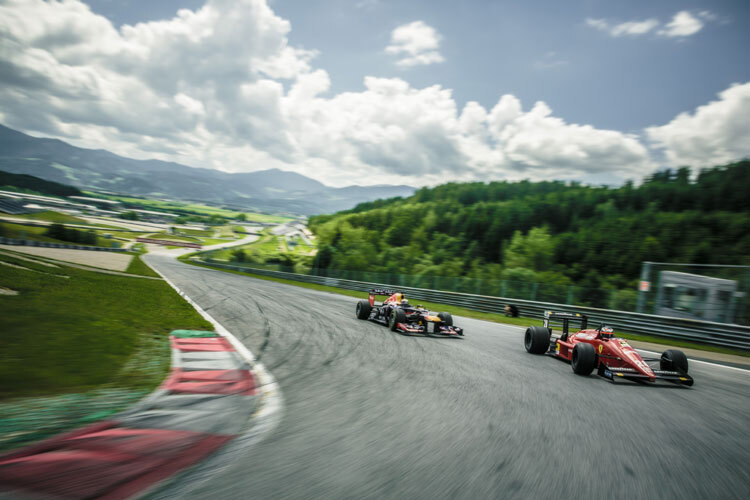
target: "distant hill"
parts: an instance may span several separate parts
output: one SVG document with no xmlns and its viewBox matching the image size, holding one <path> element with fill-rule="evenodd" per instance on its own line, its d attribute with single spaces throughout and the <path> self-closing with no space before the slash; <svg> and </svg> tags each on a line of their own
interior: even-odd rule
<svg viewBox="0 0 750 500">
<path fill-rule="evenodd" d="M 29 191 L 46 195 L 63 196 L 70 196 L 83 195 L 80 190 L 72 186 L 44 180 L 34 176 L 23 174 L 16 174 L 0 171 L 0 189 L 7 187 L 14 187 L 22 190 Z"/>
<path fill-rule="evenodd" d="M 164 197 L 178 200 L 203 202 L 251 210 L 271 212 L 288 212 L 306 215 L 325 213 L 348 209 L 361 202 L 397 196 L 409 196 L 416 190 L 409 186 L 352 186 L 341 188 L 333 188 L 297 173 L 273 169 L 244 173 L 227 173 L 210 169 L 194 168 L 176 163 L 156 160 L 137 160 L 123 157 L 104 150 L 91 150 L 76 147 L 56 139 L 36 138 L 0 125 L 0 170 L 21 174 L 27 174 L 51 181 L 68 184 L 81 188 L 109 191 L 140 196 Z"/>
</svg>

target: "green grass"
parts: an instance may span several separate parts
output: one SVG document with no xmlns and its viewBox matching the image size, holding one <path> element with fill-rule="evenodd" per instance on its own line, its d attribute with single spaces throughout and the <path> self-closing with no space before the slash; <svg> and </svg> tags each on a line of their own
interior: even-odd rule
<svg viewBox="0 0 750 500">
<path fill-rule="evenodd" d="M 532 326 L 542 326 L 542 320 L 523 317 L 507 317 L 502 314 L 483 312 L 456 306 L 425 301 L 415 301 L 411 302 L 419 303 L 430 310 L 448 312 L 455 315 L 498 323 L 515 325 L 523 327 Z M 217 268 L 189 260 L 195 253 L 181 256 L 177 259 L 196 266 L 219 270 L 230 273 L 248 276 L 258 279 L 277 282 L 300 287 L 366 299 L 366 294 L 362 292 L 337 288 L 329 286 L 307 283 L 232 270 Z M 745 357 L 750 357 L 750 352 L 709 345 L 640 334 L 633 334 L 626 332 L 615 332 L 618 336 L 635 341 L 651 342 L 658 344 L 740 356 Z"/>
<path fill-rule="evenodd" d="M 139 255 L 147 253 L 146 247 L 144 243 L 137 243 L 130 247 L 130 252 L 134 253 Z"/>
<path fill-rule="evenodd" d="M 51 211 L 46 211 L 37 213 L 16 215 L 12 217 L 28 219 L 69 224 L 73 224 L 92 225 L 84 220 L 77 217 L 62 213 Z"/>
<path fill-rule="evenodd" d="M 270 215 L 258 213 L 250 212 L 244 212 L 246 217 L 247 222 L 273 223 L 280 224 L 294 220 L 293 218 L 284 216 Z"/>
<path fill-rule="evenodd" d="M 307 245 L 304 240 L 300 236 L 296 236 L 292 241 L 296 242 L 296 245 L 290 247 L 294 253 L 308 254 L 316 248 L 313 246 Z"/>
<path fill-rule="evenodd" d="M 141 255 L 135 255 L 128 266 L 125 272 L 129 274 L 133 274 L 142 276 L 157 277 L 161 277 L 141 260 Z"/>
<path fill-rule="evenodd" d="M 0 266 L 0 285 L 19 292 L 16 296 L 0 295 L 0 329 L 3 347 L 0 351 L 0 399 L 37 395 L 50 395 L 85 391 L 104 386 L 135 390 L 151 389 L 162 380 L 169 366 L 169 351 L 167 335 L 172 329 L 213 329 L 210 325 L 164 281 L 104 274 L 63 266 L 52 268 L 1 254 L 0 259 L 27 269 Z M 143 345 L 161 353 L 160 369 L 142 372 L 134 360 L 143 356 Z"/>
<path fill-rule="evenodd" d="M 230 225 L 226 225 L 224 226 L 218 226 L 214 227 L 216 232 L 215 236 L 218 238 L 236 238 L 233 227 Z"/>
<path fill-rule="evenodd" d="M 214 238 L 202 238 L 200 241 L 202 245 L 206 246 L 211 245 L 230 242 L 233 240 Z"/>
<path fill-rule="evenodd" d="M 244 213 L 248 222 L 283 223 L 293 220 L 293 218 L 284 216 L 272 215 L 251 212 L 242 212 L 224 209 L 196 203 L 186 203 L 175 201 L 156 200 L 123 196 L 101 194 L 92 192 L 86 192 L 84 194 L 106 199 L 117 200 L 132 205 L 137 205 L 145 209 L 152 209 L 171 212 L 189 212 L 193 214 L 207 216 L 215 215 L 231 219 L 235 219 L 242 213 Z"/>
<path fill-rule="evenodd" d="M 209 237 L 214 235 L 214 231 L 210 230 L 199 230 L 191 229 L 177 228 L 176 231 L 180 234 L 189 236 L 204 237 Z"/>
<path fill-rule="evenodd" d="M 213 259 L 230 261 L 232 258 L 232 253 L 238 249 L 252 251 L 262 258 L 272 257 L 279 254 L 282 248 L 296 254 L 305 254 L 309 252 L 309 247 L 305 246 L 289 247 L 284 243 L 284 238 L 269 234 L 265 234 L 254 242 L 217 251 L 211 255 Z"/>
<path fill-rule="evenodd" d="M 68 244 L 69 245 L 96 246 L 111 247 L 111 240 L 98 236 L 96 245 L 89 245 L 84 243 L 72 242 L 51 238 L 43 234 L 47 231 L 47 227 L 37 226 L 28 226 L 19 224 L 0 222 L 0 235 L 10 238 L 23 239 L 34 241 Z M 78 231 L 88 231 L 80 229 Z"/>
</svg>

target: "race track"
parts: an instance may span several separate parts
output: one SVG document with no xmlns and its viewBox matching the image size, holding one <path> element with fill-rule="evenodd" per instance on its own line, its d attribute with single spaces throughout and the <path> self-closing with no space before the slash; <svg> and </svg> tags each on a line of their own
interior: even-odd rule
<svg viewBox="0 0 750 500">
<path fill-rule="evenodd" d="M 467 329 L 466 339 L 406 337 L 375 324 L 354 318 L 356 299 L 185 265 L 165 256 L 150 255 L 145 258 L 240 339 L 260 359 L 279 382 L 285 402 L 283 417 L 277 428 L 233 464 L 193 490 L 185 498 L 332 499 L 344 498 L 475 499 L 504 498 L 644 498 L 648 499 L 750 498 L 750 372 L 692 362 L 695 387 L 616 385 L 595 376 L 579 377 L 563 361 L 525 353 L 520 328 L 456 317 L 454 323 Z"/>
</svg>

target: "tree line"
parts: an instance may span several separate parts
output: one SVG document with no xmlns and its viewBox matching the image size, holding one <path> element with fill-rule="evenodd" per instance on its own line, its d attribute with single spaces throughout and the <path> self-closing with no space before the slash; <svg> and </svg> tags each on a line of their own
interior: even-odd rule
<svg viewBox="0 0 750 500">
<path fill-rule="evenodd" d="M 692 179 L 688 168 L 662 170 L 647 177 L 638 185 L 630 181 L 619 187 L 589 186 L 574 182 L 542 181 L 453 183 L 418 190 L 413 196 L 363 203 L 348 211 L 311 217 L 308 225 L 318 237 L 319 250 L 311 266 L 316 270 L 337 269 L 438 276 L 457 276 L 578 286 L 593 289 L 625 289 L 624 300 L 632 300 L 642 260 L 712 264 L 750 264 L 750 161 L 742 161 L 702 171 Z M 594 298 L 583 302 L 603 306 Z"/>
</svg>

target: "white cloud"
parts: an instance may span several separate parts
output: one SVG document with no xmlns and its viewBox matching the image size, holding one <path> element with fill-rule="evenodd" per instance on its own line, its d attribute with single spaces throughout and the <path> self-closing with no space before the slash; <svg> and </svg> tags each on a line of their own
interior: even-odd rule
<svg viewBox="0 0 750 500">
<path fill-rule="evenodd" d="M 275 15 L 264 0 L 210 0 L 197 11 L 182 10 L 172 19 L 117 28 L 79 1 L 6 0 L 0 7 L 0 85 L 0 116 L 6 125 L 37 134 L 62 138 L 79 146 L 105 149 L 136 158 L 155 158 L 234 172 L 276 168 L 293 170 L 332 185 L 399 183 L 419 185 L 458 180 L 580 178 L 595 174 L 638 178 L 653 168 L 647 151 L 635 136 L 566 122 L 541 102 L 525 112 L 517 97 L 505 94 L 490 111 L 472 101 L 459 110 L 450 90 L 437 85 L 415 89 L 402 79 L 365 77 L 363 91 L 330 95 L 330 75 L 313 65 L 315 52 L 288 45 L 289 22 Z M 395 29 L 391 52 L 402 57 L 405 65 L 440 59 L 438 32 L 419 21 Z"/>
<path fill-rule="evenodd" d="M 693 35 L 701 30 L 705 26 L 703 21 L 717 21 L 717 16 L 709 11 L 703 10 L 694 15 L 687 11 L 681 11 L 676 13 L 671 20 L 660 29 L 655 32 L 659 36 L 671 38 L 683 38 Z M 641 21 L 629 21 L 613 25 L 604 19 L 587 18 L 585 21 L 587 25 L 600 31 L 607 33 L 612 37 L 629 36 L 641 36 L 652 32 L 661 25 L 659 20 L 652 18 Z"/>
<path fill-rule="evenodd" d="M 544 103 L 539 103 L 525 113 L 519 100 L 511 95 L 502 96 L 496 106 L 489 112 L 476 102 L 468 102 L 460 114 L 450 91 L 437 86 L 416 90 L 403 80 L 367 77 L 365 92 L 341 94 L 330 99 L 316 98 L 311 100 L 288 102 L 287 109 L 294 109 L 296 128 L 293 135 L 302 139 L 300 145 L 306 158 L 314 157 L 336 169 L 344 167 L 350 176 L 347 180 L 366 178 L 385 183 L 406 182 L 417 184 L 445 182 L 449 180 L 466 180 L 508 178 L 553 178 L 574 179 L 594 173 L 606 172 L 616 176 L 638 176 L 651 170 L 648 152 L 635 137 L 615 131 L 599 130 L 590 126 L 569 124 L 554 116 Z"/>
<path fill-rule="evenodd" d="M 614 37 L 626 35 L 633 36 L 643 35 L 651 31 L 659 25 L 659 21 L 653 18 L 640 21 L 629 21 L 614 25 L 610 25 L 605 19 L 598 19 L 586 18 L 586 24 L 594 28 L 607 33 Z"/>
<path fill-rule="evenodd" d="M 391 35 L 391 44 L 385 48 L 386 53 L 400 57 L 396 64 L 403 67 L 408 67 L 420 65 L 426 65 L 443 62 L 445 60 L 438 50 L 442 36 L 434 28 L 421 21 L 415 21 L 408 24 L 402 25 L 394 29 Z"/>
<path fill-rule="evenodd" d="M 702 21 L 693 15 L 688 11 L 681 11 L 676 13 L 670 22 L 665 25 L 664 29 L 659 30 L 658 34 L 667 37 L 685 37 L 693 35 L 702 29 L 704 25 Z M 705 19 L 710 20 L 711 13 L 707 11 L 703 11 L 699 15 Z"/>
<path fill-rule="evenodd" d="M 693 114 L 683 113 L 679 115 L 666 125 L 647 128 L 646 133 L 656 147 L 664 150 L 667 161 L 672 166 L 708 167 L 750 157 L 750 82 L 739 85 L 733 85 L 719 94 L 719 100 L 698 107 Z"/>
</svg>

